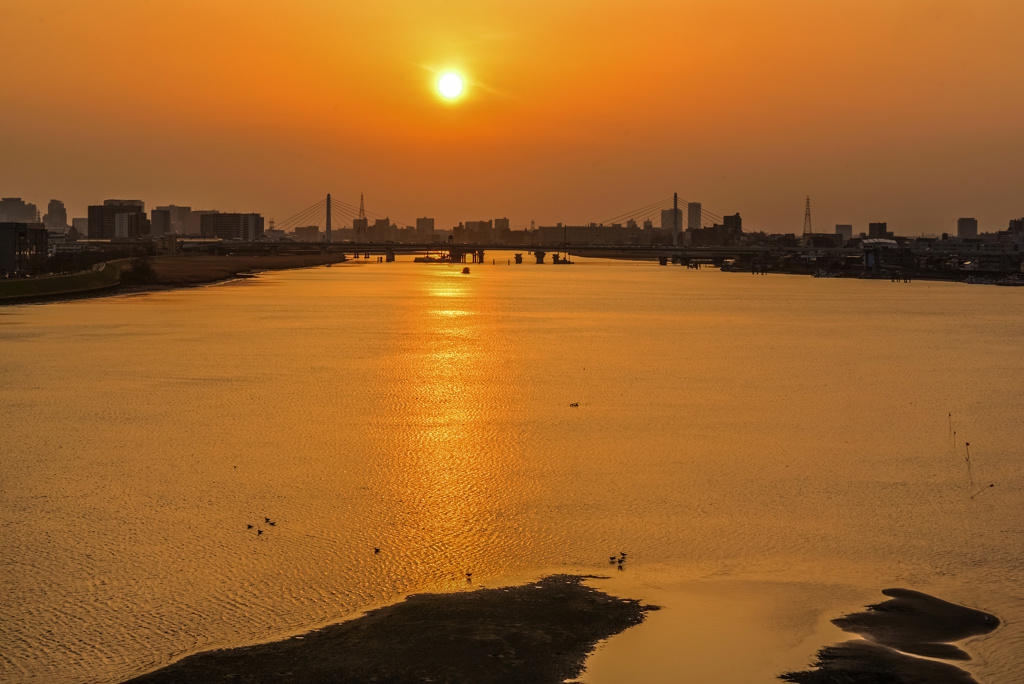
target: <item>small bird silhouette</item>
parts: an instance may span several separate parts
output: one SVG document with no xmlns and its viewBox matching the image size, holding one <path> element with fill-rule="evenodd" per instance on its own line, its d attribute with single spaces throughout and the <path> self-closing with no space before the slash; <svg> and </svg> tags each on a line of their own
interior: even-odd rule
<svg viewBox="0 0 1024 684">
<path fill-rule="evenodd" d="M 251 524 L 247 524 L 247 529 L 252 529 L 254 526 Z"/>
<path fill-rule="evenodd" d="M 267 517 L 265 517 L 265 522 L 269 523 L 270 521 L 271 520 Z"/>
<path fill-rule="evenodd" d="M 259 536 L 263 534 L 263 531 L 260 529 L 258 529 L 257 534 L 257 536 Z"/>
<path fill-rule="evenodd" d="M 570 407 L 578 407 L 579 405 L 578 401 L 570 404 Z"/>
<path fill-rule="evenodd" d="M 380 549 L 375 547 L 374 549 L 374 553 L 377 554 L 381 553 L 380 552 Z"/>
<path fill-rule="evenodd" d="M 276 526 L 276 522 L 270 521 L 268 521 L 268 524 L 271 526 Z"/>
</svg>

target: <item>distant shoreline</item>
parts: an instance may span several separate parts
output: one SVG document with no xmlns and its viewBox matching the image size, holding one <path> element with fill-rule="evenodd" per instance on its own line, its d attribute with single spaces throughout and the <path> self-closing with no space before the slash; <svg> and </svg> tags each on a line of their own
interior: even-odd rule
<svg viewBox="0 0 1024 684">
<path fill-rule="evenodd" d="M 167 290 L 210 284 L 265 271 L 287 270 L 340 263 L 347 260 L 340 252 L 319 254 L 258 256 L 246 255 L 187 255 L 151 257 L 147 261 L 149 268 L 148 272 L 132 278 L 130 273 L 136 261 L 125 259 L 107 263 L 104 269 L 81 274 L 0 281 L 0 306 L 30 303 L 41 303 L 128 293 Z"/>
</svg>

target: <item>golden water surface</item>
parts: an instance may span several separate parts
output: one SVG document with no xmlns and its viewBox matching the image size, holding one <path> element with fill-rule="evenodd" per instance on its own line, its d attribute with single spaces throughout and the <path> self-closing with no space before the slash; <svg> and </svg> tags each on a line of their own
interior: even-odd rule
<svg viewBox="0 0 1024 684">
<path fill-rule="evenodd" d="M 594 657 L 585 682 L 626 681 L 618 668 L 631 659 L 662 662 L 664 682 L 691 667 L 697 681 L 755 681 L 749 672 L 736 673 L 727 648 L 779 633 L 757 668 L 764 681 L 810 659 L 828 619 L 880 597 L 879 589 L 903 585 L 991 611 L 1005 620 L 998 632 L 967 645 L 975 660 L 965 665 L 984 683 L 1024 679 L 1024 352 L 1024 289 L 983 286 L 750 275 L 579 259 L 574 266 L 474 265 L 469 276 L 455 268 L 407 263 L 350 265 L 277 273 L 210 287 L 0 309 L 0 586 L 0 682 L 117 682 L 197 651 L 263 641 L 326 624 L 411 592 L 456 590 L 514 580 L 555 572 L 610 573 L 603 588 L 666 605 L 644 625 L 614 639 Z M 620 550 L 630 554 L 623 572 L 607 563 Z M 708 637 L 695 654 L 679 644 Z"/>
</svg>

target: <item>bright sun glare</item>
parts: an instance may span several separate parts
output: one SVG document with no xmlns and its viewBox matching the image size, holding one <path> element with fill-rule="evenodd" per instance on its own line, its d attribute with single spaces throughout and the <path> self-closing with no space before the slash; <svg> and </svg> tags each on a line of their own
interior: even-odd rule
<svg viewBox="0 0 1024 684">
<path fill-rule="evenodd" d="M 463 93 L 464 87 L 463 79 L 461 75 L 455 72 L 448 71 L 441 74 L 437 82 L 437 88 L 439 93 L 446 99 L 454 99 L 458 97 Z"/>
</svg>

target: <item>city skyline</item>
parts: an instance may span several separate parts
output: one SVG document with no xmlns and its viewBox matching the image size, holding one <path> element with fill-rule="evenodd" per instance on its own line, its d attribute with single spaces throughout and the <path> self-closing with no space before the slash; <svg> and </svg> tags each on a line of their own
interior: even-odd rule
<svg viewBox="0 0 1024 684">
<path fill-rule="evenodd" d="M 8 58 L 0 68 L 10 104 L 0 116 L 5 155 L 0 171 L 0 194 L 37 203 L 60 197 L 74 218 L 105 197 L 144 197 L 150 206 L 173 204 L 259 212 L 282 221 L 328 192 L 350 203 L 365 192 L 369 210 L 411 225 L 419 215 L 435 216 L 439 225 L 507 213 L 514 225 L 599 222 L 674 192 L 721 215 L 741 212 L 748 231 L 800 232 L 804 196 L 815 199 L 815 225 L 887 223 L 898 236 L 953 231 L 959 217 L 976 217 L 982 232 L 999 230 L 1022 212 L 1016 168 L 1024 143 L 1017 121 L 1024 117 L 1023 66 L 1012 51 L 1024 6 L 997 0 L 966 5 L 941 1 L 808 3 L 788 0 L 768 6 L 748 0 L 632 3 L 627 13 L 619 3 L 518 3 L 514 11 L 465 2 L 372 7 L 296 2 L 284 9 L 227 2 L 142 6 L 120 0 L 91 3 L 12 1 L 0 8 L 0 21 L 13 28 Z M 465 96 L 447 103 L 434 92 L 434 76 L 450 67 L 466 75 Z M 117 41 L 92 41 L 94 35 L 117 35 Z M 44 31 L 47 49 L 34 49 Z"/>
</svg>

